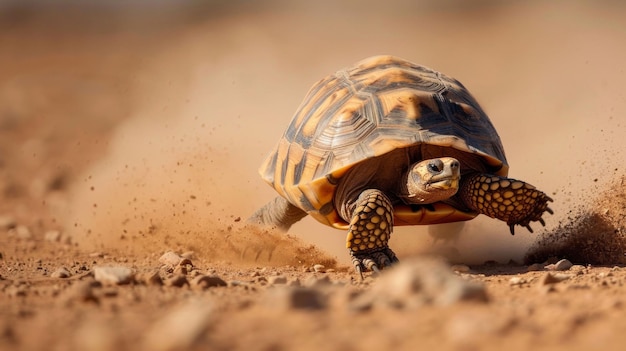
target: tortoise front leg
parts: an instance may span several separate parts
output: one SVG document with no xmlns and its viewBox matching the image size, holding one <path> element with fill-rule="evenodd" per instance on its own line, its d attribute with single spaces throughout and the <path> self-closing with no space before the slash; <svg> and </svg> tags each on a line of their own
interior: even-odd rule
<svg viewBox="0 0 626 351">
<path fill-rule="evenodd" d="M 390 200 L 384 193 L 379 190 L 370 189 L 362 192 L 356 202 L 355 208 L 353 212 L 347 237 L 347 248 L 349 249 L 353 264 L 356 270 L 363 279 L 363 269 L 377 272 L 381 269 L 399 261 L 392 250 L 387 246 L 393 229 L 393 207 Z"/>
<path fill-rule="evenodd" d="M 546 212 L 553 214 L 552 210 L 548 207 L 548 203 L 553 201 L 548 195 L 529 184 L 519 180 L 498 176 L 482 174 L 466 176 L 462 181 L 459 195 L 465 204 L 476 212 L 505 221 L 509 225 L 511 234 L 514 234 L 514 225 L 524 226 L 532 233 L 530 222 L 537 221 L 546 226 L 542 216 Z"/>
</svg>

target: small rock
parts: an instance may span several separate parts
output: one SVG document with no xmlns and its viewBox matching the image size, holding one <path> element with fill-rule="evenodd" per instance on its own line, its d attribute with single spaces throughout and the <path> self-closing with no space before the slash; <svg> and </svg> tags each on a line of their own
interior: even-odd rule
<svg viewBox="0 0 626 351">
<path fill-rule="evenodd" d="M 313 267 L 313 270 L 317 273 L 325 273 L 326 271 L 326 267 L 323 265 L 319 264 L 315 264 Z"/>
<path fill-rule="evenodd" d="M 288 281 L 287 286 L 294 287 L 298 287 L 303 286 L 298 278 L 295 278 L 295 279 Z"/>
<path fill-rule="evenodd" d="M 407 307 L 412 308 L 427 304 L 446 306 L 462 301 L 488 302 L 488 299 L 484 284 L 467 280 L 452 272 L 447 264 L 437 259 L 420 258 L 406 260 L 388 270 L 384 271 L 376 281 L 371 291 L 366 294 L 385 305 L 400 308 Z"/>
<path fill-rule="evenodd" d="M 548 285 L 557 283 L 571 278 L 571 276 L 566 274 L 557 274 L 547 273 L 541 277 L 539 281 L 540 286 L 541 285 Z"/>
<path fill-rule="evenodd" d="M 542 271 L 544 270 L 544 266 L 543 264 L 535 263 L 536 264 L 529 265 L 527 269 L 528 272 L 535 271 Z"/>
<path fill-rule="evenodd" d="M 265 300 L 266 305 L 272 309 L 276 308 L 284 310 L 302 309 L 311 310 L 315 310 L 324 309 L 327 305 L 327 299 L 318 289 L 301 287 L 285 287 L 268 290 Z"/>
<path fill-rule="evenodd" d="M 191 259 L 185 258 L 172 251 L 168 251 L 159 258 L 159 262 L 173 267 L 180 266 L 192 265 Z"/>
<path fill-rule="evenodd" d="M 509 284 L 513 286 L 520 285 L 522 285 L 528 282 L 527 281 L 525 278 L 521 277 L 513 277 L 509 280 Z"/>
<path fill-rule="evenodd" d="M 570 269 L 573 265 L 570 261 L 566 259 L 563 259 L 553 264 L 551 264 L 545 267 L 547 270 L 556 271 L 565 271 Z"/>
<path fill-rule="evenodd" d="M 102 289 L 101 294 L 104 297 L 115 297 L 119 295 L 119 292 L 117 287 L 108 287 L 110 288 L 106 288 Z"/>
<path fill-rule="evenodd" d="M 469 266 L 465 265 L 452 265 L 451 268 L 452 271 L 460 273 L 467 273 L 471 270 Z"/>
<path fill-rule="evenodd" d="M 133 271 L 129 268 L 121 266 L 101 266 L 99 267 L 94 267 L 94 274 L 95 280 L 103 284 L 117 285 L 122 284 L 127 284 L 133 281 L 134 276 Z"/>
<path fill-rule="evenodd" d="M 218 276 L 211 276 L 201 275 L 194 278 L 191 282 L 191 286 L 197 288 L 204 290 L 213 287 L 220 287 L 227 286 L 227 283 Z"/>
<path fill-rule="evenodd" d="M 19 285 L 17 286 L 10 286 L 7 290 L 7 294 L 11 297 L 23 297 L 27 295 L 27 288 L 23 285 Z"/>
<path fill-rule="evenodd" d="M 173 273 L 176 274 L 186 275 L 189 273 L 188 266 L 186 265 L 177 265 L 174 269 Z"/>
<path fill-rule="evenodd" d="M 9 231 L 10 234 L 15 235 L 16 238 L 24 240 L 28 240 L 32 238 L 32 234 L 29 228 L 23 225 L 19 225 Z"/>
<path fill-rule="evenodd" d="M 331 285 L 332 283 L 329 276 L 325 275 L 327 276 L 320 277 L 316 277 L 312 276 L 307 279 L 304 284 L 305 286 L 310 287 L 322 287 Z"/>
<path fill-rule="evenodd" d="M 228 286 L 231 287 L 243 287 L 247 289 L 248 288 L 251 286 L 250 283 L 242 281 L 237 280 L 233 280 L 228 282 Z"/>
<path fill-rule="evenodd" d="M 67 305 L 76 302 L 98 302 L 99 300 L 97 296 L 95 295 L 93 289 L 100 284 L 94 281 L 93 281 L 80 281 L 75 283 L 66 291 L 61 300 Z"/>
<path fill-rule="evenodd" d="M 149 272 L 143 273 L 138 275 L 136 279 L 137 279 L 137 281 L 141 282 L 147 285 L 155 285 L 159 286 L 164 284 L 160 276 L 158 271 L 151 271 Z"/>
<path fill-rule="evenodd" d="M 183 275 L 178 274 L 171 277 L 165 280 L 165 285 L 168 286 L 178 287 L 182 287 L 186 285 L 189 285 L 189 283 L 185 276 Z"/>
<path fill-rule="evenodd" d="M 559 271 L 565 271 L 570 269 L 573 265 L 570 261 L 566 259 L 562 259 L 555 264 L 554 269 L 554 270 Z"/>
<path fill-rule="evenodd" d="M 52 278 L 68 278 L 72 275 L 71 274 L 66 268 L 62 267 L 54 271 L 51 275 Z"/>
<path fill-rule="evenodd" d="M 1 215 L 0 218 L 0 230 L 7 230 L 15 228 L 17 224 L 15 218 L 9 215 Z"/>
<path fill-rule="evenodd" d="M 52 231 L 47 231 L 44 235 L 44 240 L 50 242 L 60 242 L 61 238 L 61 232 L 57 230 L 50 230 Z"/>
<path fill-rule="evenodd" d="M 288 281 L 286 277 L 284 276 L 273 276 L 268 279 L 269 286 L 270 285 L 278 285 L 287 284 Z"/>
<path fill-rule="evenodd" d="M 104 253 L 98 252 L 93 252 L 89 254 L 89 257 L 92 258 L 103 258 L 105 256 Z"/>
<path fill-rule="evenodd" d="M 64 338 L 73 338 L 72 343 L 77 350 L 92 351 L 97 351 L 114 350 L 119 349 L 120 340 L 119 326 L 114 322 L 106 322 L 102 319 L 87 313 L 82 319 L 80 323 L 72 328 L 72 333 L 68 333 Z"/>
<path fill-rule="evenodd" d="M 182 305 L 170 309 L 164 316 L 157 320 L 148 330 L 145 335 L 143 348 L 147 350 L 162 351 L 200 349 L 203 347 L 194 347 L 194 345 L 207 331 L 214 319 L 214 306 L 208 301 L 193 300 Z"/>
</svg>

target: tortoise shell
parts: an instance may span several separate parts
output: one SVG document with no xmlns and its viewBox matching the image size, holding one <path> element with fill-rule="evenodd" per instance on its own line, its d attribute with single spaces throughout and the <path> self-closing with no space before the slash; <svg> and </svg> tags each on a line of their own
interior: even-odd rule
<svg viewBox="0 0 626 351">
<path fill-rule="evenodd" d="M 393 56 L 375 56 L 359 62 L 352 67 L 342 70 L 317 82 L 309 91 L 279 142 L 259 170 L 263 179 L 292 204 L 302 209 L 322 223 L 344 229 L 348 226 L 335 209 L 333 198 L 340 180 L 353 166 L 375 157 L 383 157 L 393 151 L 403 148 L 419 148 L 425 145 L 439 147 L 443 156 L 452 155 L 460 161 L 465 174 L 472 170 L 506 176 L 508 167 L 501 141 L 493 125 L 476 101 L 460 82 L 436 71 Z M 474 218 L 477 214 L 456 208 L 452 204 L 436 203 L 427 210 L 405 205 L 394 206 L 394 225 L 433 224 Z M 465 162 L 471 158 L 480 162 Z"/>
</svg>

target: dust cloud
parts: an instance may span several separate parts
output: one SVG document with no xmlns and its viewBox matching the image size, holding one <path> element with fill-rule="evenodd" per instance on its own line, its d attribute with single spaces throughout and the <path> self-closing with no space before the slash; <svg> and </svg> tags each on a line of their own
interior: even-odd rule
<svg viewBox="0 0 626 351">
<path fill-rule="evenodd" d="M 69 206 L 61 217 L 78 244 L 96 248 L 118 247 L 127 250 L 192 250 L 210 257 L 232 259 L 249 247 L 273 253 L 272 262 L 302 261 L 310 242 L 329 254 L 311 254 L 314 260 L 348 262 L 344 233 L 306 218 L 290 230 L 296 241 L 269 234 L 259 236 L 241 224 L 249 214 L 276 195 L 257 175 L 257 168 L 278 139 L 310 86 L 321 77 L 374 54 L 393 54 L 431 67 L 458 78 L 479 100 L 500 133 L 511 168 L 510 176 L 530 182 L 553 197 L 555 216 L 546 216 L 547 228 L 534 227 L 535 235 L 521 228 L 511 237 L 506 224 L 487 218 L 440 226 L 398 228 L 390 243 L 400 257 L 427 251 L 441 252 L 453 262 L 520 261 L 537 236 L 552 232 L 568 216 L 569 210 L 624 173 L 624 162 L 626 97 L 624 92 L 626 52 L 624 8 L 614 1 L 597 6 L 583 2 L 558 1 L 548 4 L 532 2 L 520 3 L 480 2 L 480 7 L 437 5 L 426 2 L 400 2 L 403 7 L 389 7 L 376 3 L 356 8 L 344 5 L 293 3 L 288 6 L 270 6 L 244 10 L 240 7 L 172 31 L 160 31 L 160 44 L 133 73 L 128 91 L 132 106 L 129 119 L 120 124 L 108 144 L 108 152 L 73 184 Z M 271 242 L 269 251 L 262 247 L 264 241 Z"/>
</svg>

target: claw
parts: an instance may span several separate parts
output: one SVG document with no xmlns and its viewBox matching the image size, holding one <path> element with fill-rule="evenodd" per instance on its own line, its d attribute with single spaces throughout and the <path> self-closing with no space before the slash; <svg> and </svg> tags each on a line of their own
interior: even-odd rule
<svg viewBox="0 0 626 351">
<path fill-rule="evenodd" d="M 531 228 L 529 224 L 527 224 L 523 227 L 527 228 L 527 230 L 531 233 L 533 233 L 533 229 Z"/>
<path fill-rule="evenodd" d="M 359 265 L 355 265 L 355 269 L 360 276 L 361 281 L 365 280 L 364 279 L 363 273 L 360 263 Z"/>
<path fill-rule="evenodd" d="M 373 259 L 367 258 L 368 259 L 364 259 L 362 263 L 365 267 L 368 270 L 373 271 L 375 266 L 376 269 L 378 269 L 378 267 Z"/>
<path fill-rule="evenodd" d="M 547 212 L 551 214 L 554 214 L 553 210 L 551 208 L 547 207 L 546 209 L 546 213 Z"/>
<path fill-rule="evenodd" d="M 386 248 L 381 250 L 377 250 L 367 253 L 356 253 L 352 251 L 350 252 L 352 259 L 352 263 L 362 280 L 364 279 L 363 272 L 368 270 L 372 272 L 376 275 L 380 274 L 382 270 L 398 262 L 398 259 L 391 249 Z"/>
<path fill-rule="evenodd" d="M 514 227 L 515 229 L 515 224 L 510 224 L 509 227 L 511 235 L 515 235 L 515 232 L 514 229 L 515 231 Z"/>
<path fill-rule="evenodd" d="M 543 226 L 545 227 L 545 220 L 544 222 L 543 218 L 539 218 L 538 220 L 542 225 Z"/>
</svg>

